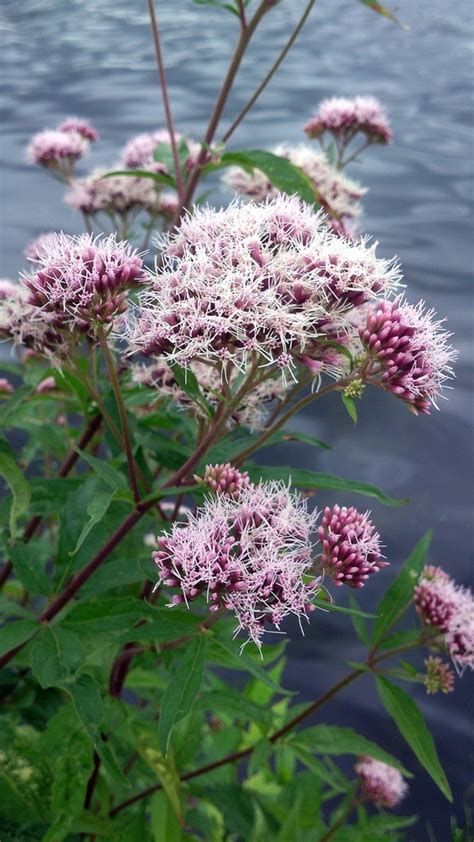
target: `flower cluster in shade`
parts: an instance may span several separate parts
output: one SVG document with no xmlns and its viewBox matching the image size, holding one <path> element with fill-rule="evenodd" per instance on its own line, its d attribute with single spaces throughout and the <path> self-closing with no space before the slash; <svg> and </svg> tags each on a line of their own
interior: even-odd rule
<svg viewBox="0 0 474 842">
<path fill-rule="evenodd" d="M 65 196 L 65 202 L 74 210 L 82 213 L 89 217 L 94 217 L 101 212 L 113 218 L 114 214 L 127 219 L 129 224 L 140 212 L 145 211 L 153 216 L 168 211 L 167 205 L 168 199 L 163 203 L 160 191 L 153 180 L 144 177 L 120 175 L 105 177 L 106 169 L 95 170 L 86 177 L 74 180 Z M 116 166 L 110 171 L 117 170 Z"/>
<path fill-rule="evenodd" d="M 281 621 L 290 613 L 302 618 L 313 609 L 312 599 L 321 589 L 322 573 L 313 539 L 316 532 L 318 513 L 308 511 L 307 501 L 300 498 L 280 482 L 252 484 L 247 475 L 228 464 L 206 466 L 203 479 L 213 494 L 195 514 L 190 514 L 186 525 L 174 524 L 171 533 L 157 537 L 158 550 L 152 555 L 158 568 L 161 584 L 181 591 L 171 597 L 171 605 L 189 602 L 203 595 L 213 610 L 223 607 L 235 613 L 239 624 L 258 645 L 267 626 L 274 625 L 279 629 Z M 356 579 L 355 564 L 360 563 L 362 585 L 366 578 L 366 559 L 360 555 L 354 558 L 352 576 L 348 574 L 347 585 Z M 360 520 L 364 518 L 353 510 Z"/>
<path fill-rule="evenodd" d="M 446 381 L 453 376 L 451 364 L 457 357 L 457 352 L 448 344 L 450 335 L 442 327 L 442 321 L 434 321 L 434 311 L 425 311 L 423 301 L 414 306 L 399 297 L 392 301 L 383 301 L 367 308 L 366 318 L 359 328 L 359 338 L 368 357 L 365 367 L 365 375 L 368 380 L 377 383 L 407 404 L 414 413 L 429 414 L 431 404 L 435 405 Z"/>
<path fill-rule="evenodd" d="M 453 663 L 458 672 L 462 673 L 466 667 L 474 670 L 474 599 L 471 590 L 460 586 L 441 568 L 430 565 L 424 568 L 414 591 L 414 603 L 423 625 L 431 628 L 440 634 L 444 645 L 450 653 Z"/>
<path fill-rule="evenodd" d="M 72 177 L 75 163 L 88 152 L 90 143 L 99 140 L 97 132 L 87 121 L 76 117 L 66 119 L 54 129 L 46 129 L 34 135 L 29 144 L 27 151 L 27 156 L 32 162 L 48 169 L 53 173 L 67 181 Z"/>
<path fill-rule="evenodd" d="M 355 98 L 335 97 L 323 100 L 314 115 L 305 126 L 305 132 L 310 139 L 320 139 L 326 132 L 338 139 L 342 139 L 345 143 L 359 133 L 363 134 L 370 143 L 388 144 L 392 139 L 392 133 L 386 113 L 377 99 L 370 96 L 356 96 Z"/>
<path fill-rule="evenodd" d="M 359 778 L 362 790 L 365 797 L 377 806 L 393 809 L 401 803 L 408 791 L 408 786 L 400 772 L 395 768 L 383 762 L 367 756 L 362 756 L 354 768 Z"/>
<path fill-rule="evenodd" d="M 70 236 L 60 233 L 53 238 L 49 237 L 46 243 L 36 242 L 35 254 L 31 259 L 32 271 L 22 276 L 22 284 L 30 292 L 26 303 L 52 318 L 53 324 L 60 328 L 71 326 L 76 330 L 88 332 L 95 323 L 107 324 L 127 308 L 127 291 L 145 280 L 141 258 L 136 251 L 125 242 L 118 242 L 114 236 L 95 238 L 91 235 Z"/>
<path fill-rule="evenodd" d="M 177 232 L 164 237 L 162 263 L 150 277 L 150 285 L 139 297 L 139 305 L 128 329 L 129 350 L 151 356 L 161 355 L 185 365 L 198 357 L 210 361 L 235 361 L 236 365 L 255 357 L 261 365 L 271 364 L 284 372 L 291 372 L 303 354 L 305 364 L 313 363 L 321 374 L 326 361 L 327 340 L 344 341 L 349 332 L 355 332 L 349 316 L 353 310 L 380 294 L 388 294 L 398 286 L 400 276 L 396 263 L 376 258 L 375 247 L 365 241 L 353 242 L 329 233 L 322 214 L 317 214 L 296 197 L 279 196 L 260 205 L 234 203 L 222 211 L 200 208 L 183 220 Z M 331 366 L 336 361 L 331 352 Z"/>
<path fill-rule="evenodd" d="M 178 407 L 200 418 L 207 417 L 202 404 L 195 401 L 183 390 L 176 380 L 174 372 L 164 357 L 152 358 L 150 365 L 137 364 L 132 367 L 132 382 L 156 390 L 156 400 L 150 399 L 149 409 L 153 411 L 155 401 L 167 398 L 176 403 Z M 258 382 L 245 394 L 234 408 L 227 426 L 245 427 L 254 432 L 262 429 L 267 419 L 270 406 L 274 400 L 285 398 L 287 387 L 280 376 L 275 376 Z M 208 404 L 217 408 L 218 400 L 216 395 L 222 393 L 222 378 L 218 369 L 199 361 L 192 361 L 188 368 L 196 377 L 201 392 Z M 231 369 L 228 379 L 231 388 L 239 382 L 239 369 L 237 365 Z"/>
<path fill-rule="evenodd" d="M 426 674 L 423 679 L 428 694 L 433 694 L 439 692 L 446 694 L 454 691 L 454 673 L 449 667 L 441 658 L 434 656 L 429 656 L 425 661 Z"/>
<path fill-rule="evenodd" d="M 361 185 L 348 178 L 330 164 L 324 153 L 315 151 L 303 143 L 294 147 L 282 145 L 276 147 L 271 151 L 277 156 L 287 158 L 290 162 L 304 171 L 313 184 L 320 203 L 328 214 L 326 221 L 329 227 L 337 233 L 348 235 L 352 233 L 352 225 L 361 212 L 359 201 L 366 191 Z M 231 167 L 222 180 L 239 195 L 258 203 L 279 195 L 279 192 L 265 173 L 255 168 L 251 173 L 239 167 Z"/>
<path fill-rule="evenodd" d="M 362 588 L 371 574 L 378 572 L 390 563 L 382 559 L 380 536 L 369 518 L 369 512 L 363 514 L 353 507 L 347 508 L 336 505 L 332 508 L 325 507 L 318 530 L 321 547 L 321 563 L 325 573 L 330 576 L 336 586 L 348 585 L 352 588 Z"/>
</svg>

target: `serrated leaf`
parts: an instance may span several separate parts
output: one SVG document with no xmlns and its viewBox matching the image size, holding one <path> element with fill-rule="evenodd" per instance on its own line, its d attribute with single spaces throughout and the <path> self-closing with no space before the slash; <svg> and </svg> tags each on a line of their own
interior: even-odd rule
<svg viewBox="0 0 474 842">
<path fill-rule="evenodd" d="M 103 632 L 124 631 L 133 627 L 136 622 L 144 617 L 153 616 L 153 609 L 144 602 L 137 599 L 132 599 L 117 597 L 80 603 L 74 606 L 67 616 L 62 624 L 73 630 L 77 629 L 79 633 L 97 634 Z"/>
<path fill-rule="evenodd" d="M 8 549 L 8 554 L 13 566 L 15 574 L 27 591 L 36 595 L 40 594 L 47 596 L 50 592 L 50 582 L 46 573 L 38 558 L 38 547 L 19 542 Z"/>
<path fill-rule="evenodd" d="M 27 641 L 40 631 L 40 627 L 37 622 L 27 619 L 22 619 L 9 622 L 0 629 L 0 656 L 4 654 L 17 646 L 19 646 Z M 12 604 L 12 614 L 15 609 Z"/>
<path fill-rule="evenodd" d="M 84 647 L 77 635 L 71 631 L 58 626 L 44 626 L 36 637 L 31 650 L 31 669 L 41 686 L 45 688 L 56 686 L 62 688 L 72 674 L 84 662 L 86 655 Z"/>
<path fill-rule="evenodd" d="M 99 459 L 84 451 L 77 447 L 75 448 L 84 460 L 105 483 L 112 489 L 116 491 L 124 491 L 128 490 L 128 484 L 125 476 L 115 469 L 109 463 Z"/>
<path fill-rule="evenodd" d="M 2 476 L 10 488 L 13 497 L 10 509 L 9 522 L 10 533 L 13 540 L 17 533 L 17 522 L 20 517 L 28 511 L 31 494 L 30 486 L 15 462 L 11 457 L 3 453 L 0 453 L 0 476 Z"/>
<path fill-rule="evenodd" d="M 101 522 L 107 511 L 114 497 L 116 492 L 108 488 L 103 490 L 98 490 L 97 492 L 87 507 L 87 513 L 89 520 L 84 524 L 75 547 L 71 554 L 72 555 L 76 554 L 95 525 Z"/>
<path fill-rule="evenodd" d="M 168 752 L 169 744 L 173 727 L 187 715 L 192 707 L 202 682 L 207 641 L 204 635 L 200 635 L 193 640 L 178 665 L 162 698 L 160 711 L 159 728 L 159 736 L 160 748 L 165 757 Z"/>
<path fill-rule="evenodd" d="M 393 507 L 404 505 L 408 502 L 409 498 L 392 498 L 375 486 L 370 484 L 351 480 L 324 473 L 318 473 L 304 469 L 295 469 L 288 466 L 277 467 L 251 466 L 248 469 L 251 480 L 258 483 L 259 479 L 266 481 L 280 479 L 290 483 L 295 487 L 299 487 L 311 489 L 331 489 L 341 491 L 348 491 L 377 499 L 382 504 Z"/>
<path fill-rule="evenodd" d="M 427 553 L 431 542 L 432 532 L 428 531 L 417 544 L 408 558 L 403 565 L 398 575 L 382 598 L 377 609 L 377 616 L 374 626 L 372 638 L 372 646 L 376 646 L 394 624 L 398 620 L 413 601 L 413 591 L 425 562 Z"/>
<path fill-rule="evenodd" d="M 153 614 L 149 615 L 154 618 L 149 623 L 143 624 L 136 628 L 131 629 L 118 637 L 118 642 L 125 643 L 135 641 L 148 641 L 152 640 L 161 641 L 173 640 L 187 634 L 191 635 L 195 634 L 199 625 L 202 621 L 202 618 L 191 614 L 185 614 L 167 608 L 163 609 L 154 609 Z"/>
<path fill-rule="evenodd" d="M 307 749 L 311 749 L 319 755 L 332 755 L 336 756 L 348 754 L 355 755 L 366 755 L 372 757 L 398 769 L 405 775 L 411 777 L 411 773 L 394 757 L 372 741 L 359 734 L 350 728 L 327 725 L 317 725 L 299 732 L 287 738 L 289 744 L 302 745 Z"/>
<path fill-rule="evenodd" d="M 274 681 L 262 667 L 245 652 L 245 650 L 240 651 L 240 645 L 238 641 L 231 641 L 224 638 L 219 638 L 215 637 L 212 641 L 213 647 L 221 650 L 228 656 L 230 656 L 230 665 L 240 670 L 245 669 L 258 680 L 277 693 L 287 696 L 296 695 L 292 692 L 286 690 Z"/>
<path fill-rule="evenodd" d="M 379 696 L 386 711 L 392 717 L 400 732 L 420 762 L 432 778 L 448 801 L 452 802 L 452 793 L 444 771 L 441 766 L 433 739 L 427 728 L 422 714 L 417 705 L 406 692 L 381 675 L 377 675 L 376 680 Z"/>
</svg>

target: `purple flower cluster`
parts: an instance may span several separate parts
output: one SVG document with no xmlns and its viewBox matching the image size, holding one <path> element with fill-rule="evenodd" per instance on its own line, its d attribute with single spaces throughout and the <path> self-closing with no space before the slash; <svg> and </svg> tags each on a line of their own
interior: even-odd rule
<svg viewBox="0 0 474 842">
<path fill-rule="evenodd" d="M 325 99 L 320 104 L 316 113 L 305 126 L 305 131 L 310 139 L 319 139 L 326 132 L 347 142 L 358 133 L 363 133 L 369 142 L 385 144 L 390 143 L 392 139 L 392 132 L 384 110 L 376 98 L 368 96 L 358 96 L 353 99 L 338 97 Z"/>
<path fill-rule="evenodd" d="M 466 667 L 474 669 L 474 601 L 472 593 L 469 589 L 458 586 L 452 578 L 439 567 L 426 565 L 414 590 L 414 603 L 423 625 L 433 628 L 443 635 L 443 642 L 450 654 L 456 668 L 461 674 Z"/>
<path fill-rule="evenodd" d="M 353 330 L 347 315 L 355 308 L 379 294 L 396 288 L 400 278 L 395 263 L 375 258 L 375 247 L 363 242 L 352 242 L 329 233 L 322 217 L 295 197 L 280 196 L 263 204 L 234 204 L 222 212 L 200 207 L 182 222 L 179 231 L 165 238 L 163 262 L 150 279 L 151 285 L 140 297 L 136 317 L 129 330 L 130 350 L 152 356 L 163 355 L 168 359 L 187 365 L 197 357 L 210 361 L 256 357 L 262 365 L 271 364 L 284 371 L 292 371 L 300 354 L 319 360 L 325 340 Z"/>
<path fill-rule="evenodd" d="M 306 502 L 297 498 L 280 482 L 259 485 L 241 484 L 239 495 L 228 496 L 221 494 L 208 499 L 196 515 L 190 515 L 186 526 L 174 525 L 171 533 L 158 537 L 158 549 L 153 555 L 162 583 L 182 592 L 172 597 L 171 604 L 188 603 L 203 594 L 213 610 L 224 607 L 235 613 L 239 626 L 259 645 L 267 623 L 278 627 L 289 613 L 303 618 L 312 609 L 311 598 L 320 588 L 320 579 L 310 575 L 312 564 L 312 546 L 311 541 L 316 515 L 308 512 Z"/>
<path fill-rule="evenodd" d="M 441 328 L 441 323 L 433 320 L 433 311 L 424 312 L 423 302 L 413 306 L 399 298 L 393 301 L 382 301 L 376 305 L 368 308 L 366 321 L 359 329 L 360 340 L 368 355 L 365 373 L 367 377 L 405 402 L 414 413 L 430 414 L 430 403 L 436 404 L 436 397 L 440 395 L 445 381 L 453 375 L 450 364 L 456 357 L 456 353 L 448 343 L 449 334 Z"/>
<path fill-rule="evenodd" d="M 54 323 L 59 326 L 70 325 L 81 331 L 88 331 L 96 322 L 109 323 L 118 314 L 124 311 L 127 305 L 127 291 L 144 280 L 141 256 L 126 243 L 118 242 L 113 234 L 107 238 L 95 238 L 91 235 L 69 236 L 61 233 L 44 246 L 38 245 L 32 262 L 35 268 L 31 273 L 22 276 L 22 283 L 29 291 L 28 304 L 54 316 Z"/>
<path fill-rule="evenodd" d="M 91 142 L 98 140 L 98 135 L 94 128 L 86 121 L 78 118 L 68 118 L 55 129 L 46 129 L 34 135 L 31 140 L 27 150 L 28 158 L 35 163 L 48 169 L 54 174 L 67 182 L 72 178 L 75 163 L 87 153 Z"/>
<path fill-rule="evenodd" d="M 207 465 L 203 477 L 203 481 L 212 492 L 216 494 L 223 494 L 229 497 L 238 497 L 242 490 L 250 485 L 248 472 L 241 472 L 229 463 L 224 464 Z"/>
<path fill-rule="evenodd" d="M 362 588 L 371 574 L 378 572 L 390 563 L 382 560 L 380 538 L 369 518 L 369 513 L 362 514 L 353 507 L 348 508 L 335 505 L 332 509 L 325 507 L 318 531 L 322 553 L 322 568 L 331 578 L 336 586 L 348 585 L 353 588 Z"/>
<path fill-rule="evenodd" d="M 360 779 L 362 790 L 366 798 L 376 805 L 392 809 L 402 801 L 408 792 L 408 787 L 401 774 L 397 769 L 383 762 L 370 757 L 363 756 L 354 768 Z"/>
</svg>

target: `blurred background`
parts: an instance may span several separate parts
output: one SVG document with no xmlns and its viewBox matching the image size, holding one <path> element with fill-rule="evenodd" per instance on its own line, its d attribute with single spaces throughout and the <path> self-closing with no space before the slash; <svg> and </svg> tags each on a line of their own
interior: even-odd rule
<svg viewBox="0 0 474 842">
<path fill-rule="evenodd" d="M 447 321 L 460 354 L 454 390 L 431 417 L 413 417 L 401 402 L 381 393 L 369 392 L 359 406 L 359 423 L 354 429 L 335 394 L 293 424 L 333 445 L 333 451 L 317 451 L 295 443 L 265 451 L 265 463 L 306 467 L 376 484 L 393 496 L 411 495 L 411 504 L 401 509 L 371 507 L 392 567 L 372 579 L 360 596 L 362 605 L 370 611 L 415 543 L 429 527 L 435 531 L 429 560 L 446 568 L 461 584 L 471 584 L 473 483 L 472 458 L 472 222 L 473 142 L 472 89 L 474 16 L 470 4 L 400 0 L 396 12 L 411 28 L 403 31 L 354 0 L 319 0 L 299 41 L 275 79 L 233 137 L 229 148 L 268 148 L 279 142 L 303 142 L 302 126 L 323 96 L 373 94 L 387 107 L 395 134 L 390 148 L 372 148 L 347 173 L 369 188 L 361 228 L 380 241 L 379 255 L 400 257 L 411 302 L 424 297 Z M 144 0 L 3 0 L 1 13 L 3 78 L 1 162 L 2 174 L 0 276 L 14 278 L 24 266 L 23 248 L 34 237 L 47 230 L 81 231 L 79 218 L 62 203 L 63 188 L 25 161 L 24 148 L 31 134 L 74 114 L 91 120 L 103 137 L 86 162 L 91 166 L 115 164 L 119 149 L 132 134 L 165 126 Z M 444 801 L 382 711 L 368 680 L 362 678 L 318 718 L 354 727 L 396 755 L 416 774 L 402 812 L 417 812 L 421 819 L 408 838 L 441 842 L 449 840 L 451 814 L 463 818 L 463 801 L 474 802 L 473 783 L 472 674 L 466 674 L 450 697 L 426 696 L 422 687 L 411 687 L 436 738 L 440 756 L 456 795 L 454 810 Z M 236 35 L 237 21 L 230 14 L 186 0 L 159 0 L 157 8 L 177 129 L 200 139 Z M 344 661 L 363 655 L 348 617 L 316 615 L 303 639 L 297 625 L 291 628 L 286 686 L 301 690 L 301 698 L 311 700 L 345 672 Z M 283 0 L 266 18 L 245 61 L 221 128 L 235 115 L 266 70 L 304 8 L 304 0 Z M 337 495 L 337 502 L 365 506 L 362 498 Z M 210 201 L 225 202 L 230 196 L 219 186 Z M 336 496 L 322 492 L 317 506 L 336 502 Z"/>
</svg>

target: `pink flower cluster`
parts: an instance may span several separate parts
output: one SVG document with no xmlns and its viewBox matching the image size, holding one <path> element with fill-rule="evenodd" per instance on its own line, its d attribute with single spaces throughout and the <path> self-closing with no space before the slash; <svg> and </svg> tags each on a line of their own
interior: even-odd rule
<svg viewBox="0 0 474 842">
<path fill-rule="evenodd" d="M 248 476 L 248 472 L 242 472 L 235 468 L 229 463 L 221 464 L 207 465 L 203 477 L 203 481 L 212 492 L 216 494 L 223 494 L 229 497 L 238 497 L 243 489 L 249 486 L 250 482 Z"/>
<path fill-rule="evenodd" d="M 302 169 L 312 182 L 321 204 L 328 214 L 327 222 L 331 229 L 344 235 L 351 234 L 350 224 L 360 215 L 359 201 L 366 191 L 357 183 L 349 179 L 329 163 L 325 154 L 315 151 L 304 145 L 289 147 L 281 145 L 272 150 L 275 155 L 289 159 L 291 163 Z M 277 196 L 279 192 L 264 173 L 255 168 L 251 174 L 239 167 L 231 167 L 223 178 L 224 182 L 238 194 L 254 202 L 262 202 L 269 198 Z"/>
<path fill-rule="evenodd" d="M 446 694 L 454 691 L 454 674 L 447 664 L 442 661 L 440 657 L 430 656 L 425 660 L 426 674 L 424 678 L 424 683 L 428 694 L 433 694 L 439 692 Z"/>
<path fill-rule="evenodd" d="M 397 769 L 383 762 L 370 757 L 363 756 L 354 768 L 359 777 L 364 796 L 376 805 L 392 809 L 402 801 L 408 792 L 408 787 L 401 774 Z"/>
<path fill-rule="evenodd" d="M 469 589 L 458 586 L 452 578 L 439 567 L 427 566 L 423 570 L 414 592 L 414 604 L 423 624 L 433 628 L 443 635 L 443 641 L 450 654 L 456 668 L 461 674 L 466 667 L 474 669 L 474 601 L 472 593 Z"/>
<path fill-rule="evenodd" d="M 155 151 L 160 144 L 170 144 L 170 136 L 166 128 L 149 133 L 142 133 L 130 139 L 120 153 L 120 159 L 123 166 L 133 169 L 138 168 L 147 168 L 155 163 L 154 155 Z M 175 136 L 177 141 L 181 140 L 182 135 L 177 132 Z M 164 163 L 160 162 L 161 166 L 166 170 Z"/>
<path fill-rule="evenodd" d="M 336 586 L 348 585 L 353 588 L 362 588 L 371 574 L 378 572 L 390 563 L 382 560 L 380 538 L 369 518 L 369 513 L 362 514 L 353 507 L 348 508 L 335 505 L 332 509 L 325 507 L 318 531 L 322 553 L 322 565 L 324 570 L 332 579 Z"/>
<path fill-rule="evenodd" d="M 0 284 L 0 340 L 10 341 L 14 344 L 26 348 L 27 352 L 47 357 L 54 364 L 60 365 L 67 354 L 73 340 L 71 332 L 58 329 L 55 318 L 49 313 L 39 312 L 37 308 L 31 305 L 28 300 L 28 292 L 22 285 L 11 282 Z"/>
<path fill-rule="evenodd" d="M 297 498 L 280 482 L 257 485 L 241 484 L 239 493 L 232 496 L 220 494 L 206 501 L 196 515 L 190 515 L 186 526 L 174 525 L 170 534 L 158 537 L 158 549 L 153 555 L 162 584 L 180 589 L 181 593 L 172 597 L 171 604 L 187 603 L 203 594 L 213 610 L 223 607 L 235 613 L 240 628 L 247 631 L 250 638 L 259 646 L 267 623 L 278 627 L 289 613 L 304 618 L 312 608 L 311 598 L 320 588 L 320 578 L 309 577 L 312 565 L 311 537 L 317 515 L 308 513 L 306 502 Z"/>
<path fill-rule="evenodd" d="M 146 178 L 118 175 L 104 178 L 105 170 L 96 170 L 84 178 L 74 180 L 65 197 L 66 203 L 75 210 L 89 216 L 94 216 L 101 212 L 111 216 L 117 215 L 131 222 L 138 213 L 145 211 L 153 215 L 161 212 L 159 192 L 154 181 Z"/>
<path fill-rule="evenodd" d="M 91 235 L 69 236 L 61 233 L 56 235 L 55 241 L 48 241 L 45 246 L 37 245 L 37 255 L 32 260 L 35 270 L 22 276 L 22 283 L 29 291 L 28 304 L 54 316 L 54 323 L 58 326 L 73 325 L 77 330 L 88 331 L 96 322 L 107 323 L 127 308 L 127 291 L 144 280 L 141 257 L 127 243 L 118 242 L 113 234 L 107 238 L 95 238 Z"/>
<path fill-rule="evenodd" d="M 164 355 L 167 359 L 187 365 L 197 357 L 212 361 L 245 359 L 256 355 L 262 365 L 271 364 L 284 371 L 291 371 L 302 354 L 319 361 L 325 341 L 354 330 L 347 316 L 352 310 L 382 292 L 388 293 L 398 285 L 399 273 L 395 263 L 375 258 L 375 246 L 345 240 L 328 232 L 322 217 L 295 197 L 280 196 L 261 205 L 235 203 L 222 212 L 200 207 L 182 222 L 179 231 L 164 239 L 162 264 L 150 278 L 151 286 L 140 296 L 139 308 L 128 332 L 130 350 L 149 355 Z"/>
<path fill-rule="evenodd" d="M 35 163 L 48 169 L 54 174 L 64 180 L 69 181 L 73 174 L 75 163 L 87 153 L 91 142 L 98 140 L 98 135 L 94 128 L 86 121 L 78 118 L 68 118 L 55 129 L 46 129 L 34 135 L 31 140 L 27 150 L 28 158 Z"/>
<path fill-rule="evenodd" d="M 392 132 L 384 110 L 376 98 L 369 96 L 357 96 L 353 99 L 338 97 L 325 99 L 321 102 L 315 115 L 309 120 L 304 129 L 309 138 L 319 138 L 327 132 L 334 136 L 343 138 L 346 142 L 359 132 L 365 135 L 370 143 L 377 143 L 386 144 L 392 141 Z"/>
<path fill-rule="evenodd" d="M 204 594 L 212 610 L 223 607 L 234 612 L 239 622 L 239 628 L 247 630 L 250 638 L 258 644 L 267 624 L 273 624 L 279 629 L 281 621 L 289 614 L 304 616 L 314 608 L 310 600 L 319 592 L 322 577 L 316 574 L 322 567 L 313 556 L 312 536 L 315 530 L 318 514 L 308 512 L 306 502 L 294 495 L 281 483 L 260 483 L 257 487 L 250 482 L 247 476 L 226 463 L 207 467 L 203 478 L 215 494 L 194 515 L 190 514 L 186 526 L 174 524 L 170 534 L 157 537 L 158 550 L 152 555 L 160 573 L 160 583 L 172 588 L 178 588 L 182 592 L 172 597 L 171 605 L 186 603 Z M 339 513 L 339 522 L 351 520 L 353 527 L 340 530 L 334 542 L 328 542 L 330 509 L 326 509 L 319 532 L 324 560 L 330 563 L 344 542 L 355 547 L 350 566 L 346 565 L 343 578 L 334 565 L 329 570 L 336 584 L 346 583 L 353 587 L 362 587 L 370 572 L 385 565 L 380 560 L 379 537 L 365 515 L 335 507 L 333 511 Z M 358 524 L 363 524 L 365 540 L 358 530 Z"/>
<path fill-rule="evenodd" d="M 365 372 L 366 376 L 405 402 L 414 413 L 429 414 L 431 402 L 436 406 L 436 399 L 441 393 L 445 381 L 454 375 L 450 363 L 458 356 L 448 342 L 449 334 L 440 327 L 442 323 L 433 321 L 433 311 L 424 312 L 423 301 L 414 306 L 399 298 L 391 302 L 383 301 L 368 309 L 365 323 L 360 327 L 359 334 L 362 344 L 369 356 Z"/>
</svg>

